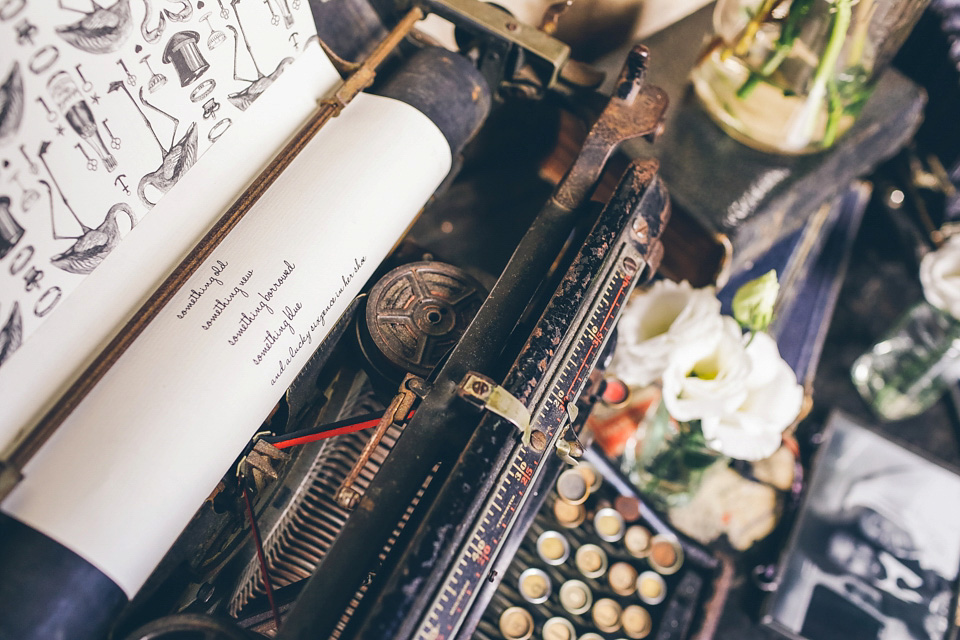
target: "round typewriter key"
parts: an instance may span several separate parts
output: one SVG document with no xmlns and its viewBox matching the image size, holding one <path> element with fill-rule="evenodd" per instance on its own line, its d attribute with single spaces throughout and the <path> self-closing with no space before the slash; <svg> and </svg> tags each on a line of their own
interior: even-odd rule
<svg viewBox="0 0 960 640">
<path fill-rule="evenodd" d="M 506 640 L 528 640 L 532 637 L 534 629 L 534 621 L 532 616 L 528 611 L 521 607 L 514 606 L 504 610 L 500 617 L 499 626 L 501 632 Z"/>
<path fill-rule="evenodd" d="M 559 565 L 564 563 L 569 556 L 570 550 L 569 544 L 564 536 L 558 532 L 554 531 L 544 531 L 537 539 L 537 549 L 539 557 L 546 563 L 552 565 Z"/>
<path fill-rule="evenodd" d="M 623 517 L 626 522 L 634 522 L 640 518 L 640 504 L 639 500 L 631 496 L 618 496 L 614 501 L 614 507 Z"/>
<path fill-rule="evenodd" d="M 543 640 L 576 640 L 576 631 L 574 626 L 569 620 L 559 617 L 554 617 L 549 619 L 544 623 L 541 635 Z"/>
<path fill-rule="evenodd" d="M 635 592 L 638 574 L 637 570 L 631 565 L 625 562 L 616 562 L 610 566 L 608 576 L 608 581 L 611 588 L 617 595 L 624 596 L 628 596 Z"/>
<path fill-rule="evenodd" d="M 652 620 L 648 611 L 639 605 L 629 605 L 622 610 L 621 621 L 624 633 L 630 638 L 639 640 L 646 637 L 652 631 Z"/>
<path fill-rule="evenodd" d="M 601 576 L 606 572 L 607 566 L 607 557 L 605 552 L 598 546 L 591 544 L 586 544 L 579 547 L 575 554 L 575 563 L 577 567 L 584 576 L 590 578 L 597 578 Z"/>
<path fill-rule="evenodd" d="M 564 609 L 571 614 L 576 615 L 580 615 L 587 612 L 590 608 L 592 604 L 592 594 L 588 586 L 580 580 L 573 579 L 565 582 L 561 586 L 559 592 L 559 600 Z"/>
<path fill-rule="evenodd" d="M 624 536 L 625 526 L 624 517 L 615 509 L 607 507 L 598 510 L 595 515 L 593 521 L 594 527 L 598 536 L 603 540 L 609 542 L 617 542 Z"/>
<path fill-rule="evenodd" d="M 653 537 L 651 541 L 651 545 L 649 561 L 651 566 L 662 575 L 670 575 L 674 573 L 679 569 L 683 562 L 683 553 L 681 547 L 676 539 L 661 534 Z"/>
<path fill-rule="evenodd" d="M 582 476 L 586 482 L 590 493 L 596 492 L 602 484 L 603 480 L 602 476 L 592 464 L 585 462 L 580 462 L 576 468 L 576 469 Z"/>
<path fill-rule="evenodd" d="M 599 634 L 592 632 L 587 632 L 579 636 L 578 640 L 604 640 L 603 636 Z"/>
<path fill-rule="evenodd" d="M 560 525 L 566 528 L 574 528 L 583 523 L 586 517 L 586 510 L 583 505 L 572 505 L 562 500 L 555 500 L 553 507 L 553 512 L 556 519 Z"/>
<path fill-rule="evenodd" d="M 556 489 L 559 497 L 566 502 L 572 505 L 579 505 L 586 501 L 589 494 L 589 486 L 583 475 L 576 469 L 568 469 L 560 474 L 556 484 Z"/>
<path fill-rule="evenodd" d="M 647 528 L 640 525 L 632 525 L 625 531 L 623 542 L 629 554 L 634 557 L 639 558 L 644 558 L 649 556 L 652 536 L 650 532 Z"/>
<path fill-rule="evenodd" d="M 592 609 L 592 619 L 598 630 L 605 633 L 613 633 L 617 631 L 621 628 L 621 607 L 615 600 L 608 598 L 603 598 L 596 601 Z"/>
<path fill-rule="evenodd" d="M 638 594 L 641 600 L 647 604 L 652 605 L 656 605 L 663 601 L 666 595 L 666 583 L 661 575 L 652 571 L 645 571 L 639 575 L 636 582 Z"/>
<path fill-rule="evenodd" d="M 528 602 L 532 604 L 539 604 L 544 602 L 549 598 L 551 591 L 551 586 L 550 579 L 544 571 L 536 568 L 530 568 L 521 573 L 518 582 L 518 589 L 522 597 Z"/>
</svg>

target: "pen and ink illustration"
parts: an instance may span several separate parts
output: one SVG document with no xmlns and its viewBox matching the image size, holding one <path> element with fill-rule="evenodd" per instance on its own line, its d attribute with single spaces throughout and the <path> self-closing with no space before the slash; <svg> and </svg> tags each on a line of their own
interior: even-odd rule
<svg viewBox="0 0 960 640">
<path fill-rule="evenodd" d="M 19 348 L 23 339 L 23 325 L 18 302 L 14 301 L 10 313 L 6 322 L 0 330 L 0 366 L 15 351 Z"/>
<path fill-rule="evenodd" d="M 185 87 L 193 83 L 208 70 L 210 65 L 204 58 L 198 46 L 200 35 L 194 31 L 182 31 L 173 35 L 168 42 L 164 51 L 162 61 L 173 65 L 175 70 L 179 76 L 181 87 Z"/>
<path fill-rule="evenodd" d="M 91 11 L 83 11 L 63 6 L 63 0 L 59 0 L 60 8 L 81 13 L 84 17 L 71 24 L 56 27 L 56 32 L 63 40 L 82 51 L 95 54 L 103 54 L 117 51 L 132 33 L 132 17 L 129 0 L 118 0 L 108 9 L 91 0 Z"/>
<path fill-rule="evenodd" d="M 89 106 L 70 76 L 65 71 L 59 71 L 53 75 L 47 83 L 47 87 L 52 99 L 67 120 L 70 126 L 80 138 L 89 144 L 102 161 L 107 171 L 114 171 L 117 166 L 117 161 L 103 142 L 97 123 Z M 90 159 L 85 150 L 80 147 L 87 159 L 87 169 L 96 170 L 96 163 Z"/>
<path fill-rule="evenodd" d="M 15 172 L 11 179 L 21 190 L 21 211 L 25 213 L 29 211 L 40 197 L 40 193 L 31 187 L 29 188 L 24 187 L 20 177 L 19 172 Z"/>
<path fill-rule="evenodd" d="M 207 38 L 206 43 L 208 50 L 212 51 L 226 41 L 226 36 L 223 31 L 214 29 L 209 20 L 212 14 L 208 12 L 201 19 L 201 21 L 205 22 L 210 32 Z"/>
<path fill-rule="evenodd" d="M 160 166 L 154 171 L 148 173 L 141 178 L 138 187 L 138 195 L 143 203 L 149 207 L 155 206 L 156 202 L 149 200 L 146 190 L 148 186 L 163 194 L 170 190 L 193 165 L 197 158 L 198 137 L 195 123 L 191 123 L 187 131 L 180 140 L 165 151 Z"/>
<path fill-rule="evenodd" d="M 0 87 L 0 146 L 15 138 L 22 121 L 24 110 L 24 87 L 19 68 L 19 63 L 15 61 L 5 81 Z"/>
<path fill-rule="evenodd" d="M 19 242 L 23 236 L 25 230 L 12 215 L 11 208 L 11 199 L 7 196 L 0 196 L 0 259 L 7 255 Z"/>
<path fill-rule="evenodd" d="M 140 27 L 142 37 L 148 43 L 156 43 L 162 36 L 166 26 L 166 17 L 163 12 L 159 12 L 158 23 L 156 27 L 152 28 L 149 25 L 152 18 L 152 0 L 144 0 L 145 10 L 145 14 Z"/>
<path fill-rule="evenodd" d="M 0 363 L 41 324 L 44 317 L 111 253 L 135 222 L 141 220 L 231 126 L 242 111 L 273 82 L 289 62 L 290 32 L 309 34 L 314 27 L 309 9 L 289 0 L 234 0 L 141 0 L 58 0 L 54 2 L 0 0 L 0 50 L 10 53 L 0 63 L 0 146 L 8 148 L 0 178 L 8 194 L 0 196 L 0 326 L 6 327 Z M 234 51 L 223 44 L 234 34 Z"/>
<path fill-rule="evenodd" d="M 234 37 L 234 78 L 238 80 L 244 80 L 251 84 L 239 91 L 227 95 L 228 100 L 241 111 L 245 110 L 280 76 L 287 65 L 293 62 L 293 58 L 287 57 L 280 60 L 274 71 L 267 75 L 262 73 L 254 55 L 248 38 L 241 21 L 238 6 L 241 0 L 230 0 L 232 5 L 239 29 L 239 32 L 230 25 L 226 28 L 231 31 Z M 241 36 L 257 76 L 256 80 L 246 80 L 237 75 L 238 44 Z"/>
<path fill-rule="evenodd" d="M 66 250 L 51 257 L 51 263 L 67 272 L 77 274 L 90 274 L 120 242 L 120 228 L 116 218 L 120 212 L 129 218 L 132 228 L 137 223 L 130 205 L 121 202 L 114 205 L 109 209 L 102 223 L 95 228 L 88 227 L 74 214 L 75 219 L 82 229 L 81 236 L 58 236 L 54 228 L 54 240 L 73 239 L 74 243 Z"/>
<path fill-rule="evenodd" d="M 150 55 L 148 54 L 141 59 L 141 63 L 145 64 L 151 76 L 148 82 L 148 91 L 153 94 L 166 84 L 167 80 L 166 76 L 160 73 L 154 72 L 150 65 L 149 61 Z"/>
</svg>

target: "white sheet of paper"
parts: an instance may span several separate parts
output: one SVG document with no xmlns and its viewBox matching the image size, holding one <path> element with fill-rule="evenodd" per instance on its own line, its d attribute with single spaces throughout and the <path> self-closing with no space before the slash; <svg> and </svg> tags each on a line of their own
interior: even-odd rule
<svg viewBox="0 0 960 640">
<path fill-rule="evenodd" d="M 4 159 L 0 206 L 0 369 L 6 367 L 17 347 L 60 311 L 75 288 L 108 257 L 122 237 L 142 235 L 140 226 L 164 196 L 224 134 L 247 118 L 254 101 L 270 93 L 268 88 L 286 71 L 316 30 L 308 3 L 303 0 L 276 0 L 236 3 L 221 0 L 170 2 L 65 0 L 39 2 L 6 2 L 0 17 L 0 141 Z"/>
<path fill-rule="evenodd" d="M 327 331 L 398 239 L 449 170 L 451 159 L 447 142 L 432 122 L 412 107 L 390 99 L 361 95 L 314 139 L 99 384 L 25 469 L 25 478 L 2 505 L 4 511 L 64 544 L 92 563 L 133 596 L 247 442 Z M 196 189 L 221 190 L 225 176 L 202 181 L 195 170 L 183 180 L 183 203 Z M 205 160 L 226 147 L 218 144 Z"/>
</svg>

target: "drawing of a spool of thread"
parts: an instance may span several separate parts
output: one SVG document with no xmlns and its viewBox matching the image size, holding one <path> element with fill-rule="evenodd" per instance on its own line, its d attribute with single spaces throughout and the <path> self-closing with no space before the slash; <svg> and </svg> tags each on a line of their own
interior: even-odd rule
<svg viewBox="0 0 960 640">
<path fill-rule="evenodd" d="M 61 113 L 65 116 L 72 129 L 94 149 L 109 172 L 117 168 L 117 161 L 107 148 L 102 139 L 94 116 L 75 83 L 66 72 L 60 71 L 53 75 L 48 82 L 48 90 Z"/>
<path fill-rule="evenodd" d="M 0 196 L 0 260 L 17 244 L 24 234 L 24 230 L 13 217 L 10 208 L 11 201 L 9 197 L 5 196 Z"/>
</svg>

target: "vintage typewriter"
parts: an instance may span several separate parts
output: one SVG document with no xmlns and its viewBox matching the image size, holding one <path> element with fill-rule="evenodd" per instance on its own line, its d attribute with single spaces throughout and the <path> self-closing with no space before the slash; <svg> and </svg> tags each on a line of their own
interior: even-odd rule
<svg viewBox="0 0 960 640">
<path fill-rule="evenodd" d="M 608 99 L 595 92 L 603 76 L 570 58 L 569 48 L 549 35 L 563 4 L 552 6 L 539 29 L 519 22 L 506 12 L 475 0 L 429 0 L 417 4 L 335 0 L 313 3 L 321 44 L 351 86 L 369 83 L 370 69 L 348 61 L 385 58 L 375 91 L 415 102 L 461 150 L 494 105 L 487 123 L 459 159 L 460 175 L 445 185 L 363 291 L 350 304 L 256 435 L 133 600 L 128 603 L 66 552 L 52 553 L 47 543 L 34 543 L 23 525 L 6 523 L 0 637 L 117 638 L 418 638 L 685 638 L 710 625 L 702 613 L 721 568 L 711 553 L 672 531 L 600 453 L 592 448 L 582 425 L 606 389 L 603 369 L 614 349 L 617 317 L 634 288 L 653 277 L 663 252 L 662 235 L 669 218 L 669 198 L 652 159 L 627 160 L 616 154 L 621 141 L 658 135 L 668 97 L 644 79 L 650 56 L 642 45 L 631 50 Z M 410 30 L 423 14 L 433 14 L 454 23 L 460 55 L 432 46 L 430 37 Z M 447 66 L 471 89 L 467 100 L 441 82 L 452 82 Z M 582 123 L 582 132 L 554 142 L 560 122 Z"/>
</svg>

